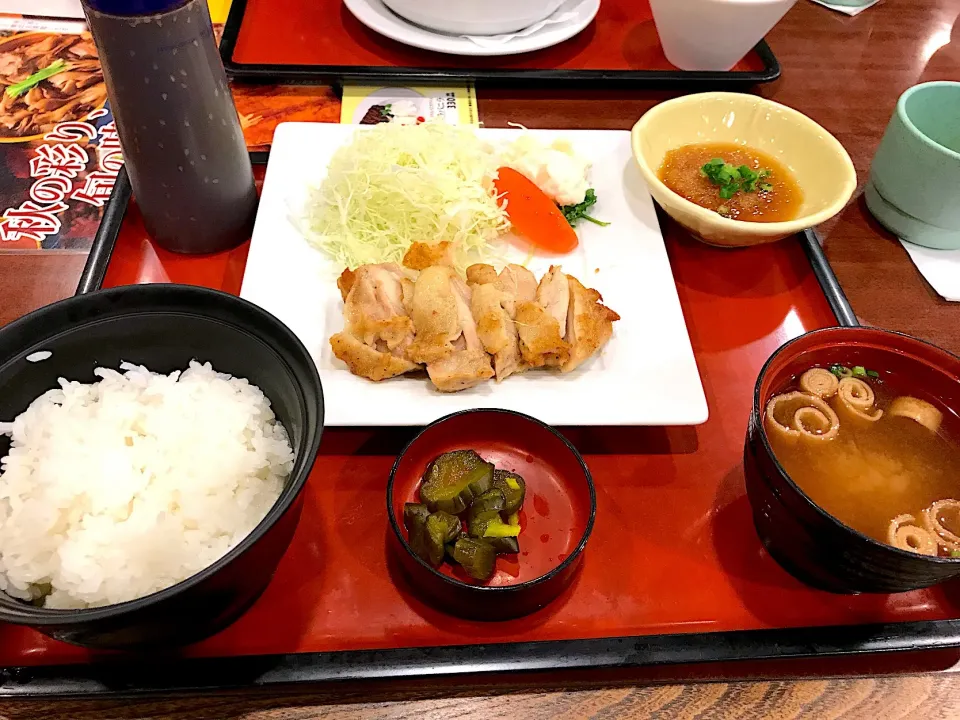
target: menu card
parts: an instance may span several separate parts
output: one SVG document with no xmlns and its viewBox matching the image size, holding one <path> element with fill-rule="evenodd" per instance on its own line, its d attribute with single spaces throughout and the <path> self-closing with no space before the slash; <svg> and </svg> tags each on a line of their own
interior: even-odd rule
<svg viewBox="0 0 960 720">
<path fill-rule="evenodd" d="M 479 125 L 475 88 L 471 85 L 443 87 L 344 86 L 343 91 L 340 122 L 344 124 L 376 124 L 384 122 L 411 124 L 440 118 L 450 124 Z"/>
<path fill-rule="evenodd" d="M 57 11 L 60 18 L 0 14 L 0 252 L 31 250 L 85 250 L 90 248 L 123 161 L 96 49 L 83 21 L 63 19 L 73 14 L 75 0 L 52 3 L 47 0 L 14 0 L 24 12 Z M 250 150 L 268 150 L 276 125 L 286 121 L 339 122 L 341 102 L 332 88 L 311 86 L 234 86 L 234 99 Z M 218 39 L 230 4 L 229 0 L 208 0 Z M 39 82 L 30 83 L 31 76 L 59 60 L 66 62 L 70 68 Z M 26 81 L 22 92 L 7 91 L 11 85 Z M 2 8 L 11 9 L 10 0 Z"/>
</svg>

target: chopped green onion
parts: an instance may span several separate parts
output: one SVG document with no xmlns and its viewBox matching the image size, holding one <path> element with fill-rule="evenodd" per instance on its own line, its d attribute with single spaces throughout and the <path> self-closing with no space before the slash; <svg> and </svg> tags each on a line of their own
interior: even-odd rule
<svg viewBox="0 0 960 720">
<path fill-rule="evenodd" d="M 840 378 L 847 378 L 853 376 L 853 371 L 849 368 L 845 366 L 841 365 L 833 366 L 839 369 L 835 374 Z"/>
<path fill-rule="evenodd" d="M 954 549 L 950 549 L 949 552 L 950 557 L 955 558 L 960 558 L 960 550 Z"/>
<path fill-rule="evenodd" d="M 839 378 L 851 377 L 866 378 L 864 377 L 875 378 L 879 378 L 881 374 L 872 370 L 868 370 L 863 366 L 856 366 L 849 368 L 840 364 L 834 364 L 829 367 L 830 372 Z"/>
<path fill-rule="evenodd" d="M 8 86 L 5 93 L 8 97 L 15 98 L 26 92 L 44 80 L 70 68 L 64 60 L 60 59 L 45 68 L 39 70 L 20 82 Z"/>
<path fill-rule="evenodd" d="M 732 198 L 739 192 L 756 192 L 759 182 L 770 175 L 770 171 L 765 169 L 755 171 L 745 164 L 737 167 L 718 158 L 713 158 L 701 167 L 699 172 L 713 184 L 719 187 L 719 194 L 722 199 L 727 200 Z M 773 188 L 771 184 L 765 182 L 759 184 L 759 189 L 770 192 Z"/>
<path fill-rule="evenodd" d="M 755 172 L 745 165 L 741 165 L 738 169 L 738 173 L 742 179 L 742 188 L 744 192 L 752 192 L 756 183 L 759 178 L 759 174 Z"/>
</svg>

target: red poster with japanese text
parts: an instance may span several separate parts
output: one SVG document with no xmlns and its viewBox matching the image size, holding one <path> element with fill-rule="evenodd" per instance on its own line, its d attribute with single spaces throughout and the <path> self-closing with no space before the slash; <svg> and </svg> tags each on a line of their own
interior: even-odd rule
<svg viewBox="0 0 960 720">
<path fill-rule="evenodd" d="M 95 47 L 82 22 L 0 17 L 0 184 L 0 251 L 48 249 L 87 249 L 93 241 L 102 213 L 123 162 Z"/>
<path fill-rule="evenodd" d="M 87 250 L 91 245 L 123 160 L 95 47 L 83 22 L 46 18 L 0 15 L 0 248 L 0 252 L 45 249 Z M 237 86 L 232 90 L 249 149 L 267 150 L 277 124 L 287 121 L 339 122 L 341 101 L 331 88 L 318 86 Z M 229 2 L 210 2 L 215 21 L 222 19 Z M 214 27 L 218 39 L 223 26 L 217 22 Z"/>
</svg>

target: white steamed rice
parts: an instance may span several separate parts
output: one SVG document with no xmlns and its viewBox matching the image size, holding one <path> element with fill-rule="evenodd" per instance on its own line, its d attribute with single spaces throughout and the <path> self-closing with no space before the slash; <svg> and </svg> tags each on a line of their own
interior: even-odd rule
<svg viewBox="0 0 960 720">
<path fill-rule="evenodd" d="M 0 432 L 12 435 L 12 446 L 0 469 L 0 590 L 27 601 L 42 598 L 46 608 L 78 608 L 112 604 L 141 597 L 180 582 L 215 562 L 248 535 L 274 505 L 295 460 L 287 434 L 261 390 L 246 380 L 215 372 L 209 364 L 190 363 L 189 369 L 166 376 L 124 362 L 120 371 L 96 369 L 100 382 L 89 384 L 60 380 L 60 388 L 45 392 L 11 423 L 0 423 Z"/>
</svg>

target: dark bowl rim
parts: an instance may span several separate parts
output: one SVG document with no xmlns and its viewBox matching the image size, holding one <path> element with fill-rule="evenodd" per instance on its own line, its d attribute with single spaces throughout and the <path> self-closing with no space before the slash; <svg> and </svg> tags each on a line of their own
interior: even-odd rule
<svg viewBox="0 0 960 720">
<path fill-rule="evenodd" d="M 178 583 L 139 598 L 109 605 L 72 609 L 59 609 L 36 607 L 24 603 L 19 617 L 0 607 L 0 619 L 20 625 L 56 626 L 103 620 L 138 611 L 167 600 L 205 581 L 235 560 L 263 537 L 288 510 L 299 496 L 311 473 L 319 447 L 324 428 L 325 405 L 322 385 L 316 365 L 307 349 L 291 329 L 267 310 L 238 296 L 215 289 L 178 283 L 153 283 L 122 286 L 69 297 L 33 311 L 0 330 L 34 321 L 51 308 L 71 304 L 79 305 L 91 298 L 116 295 L 171 291 L 213 298 L 220 302 L 234 303 L 244 312 L 260 316 L 286 337 L 308 362 L 306 366 L 315 382 L 318 393 L 318 422 L 302 445 L 291 474 L 292 480 L 265 516 L 242 541 L 213 563 Z M 236 328 L 255 337 L 272 349 L 290 373 L 294 375 L 285 358 L 269 343 L 248 328 Z M 200 310 L 181 309 L 176 313 L 206 317 Z M 104 314 L 109 317 L 127 314 L 123 309 Z M 150 313 L 150 309 L 139 309 L 130 314 Z M 208 318 L 227 324 L 233 324 L 218 318 Z M 98 323 L 103 316 L 89 320 Z"/>
<path fill-rule="evenodd" d="M 901 338 L 927 346 L 960 362 L 960 357 L 932 343 L 901 332 L 872 327 L 856 326 L 856 327 L 833 326 L 809 331 L 784 343 L 773 352 L 761 368 L 754 388 L 753 413 L 764 449 L 780 475 L 797 494 L 822 517 L 877 550 L 891 552 L 905 559 L 948 565 L 958 565 L 960 558 L 921 555 L 900 549 L 870 537 L 846 524 L 823 509 L 805 493 L 782 466 L 769 443 L 763 420 L 765 408 L 760 408 L 761 394 L 761 387 L 770 365 L 793 345 L 812 336 L 840 331 L 847 333 L 856 333 L 865 332 Z M 892 347 L 887 349 L 892 352 L 899 352 Z"/>
<path fill-rule="evenodd" d="M 551 426 L 536 418 L 516 411 L 496 408 L 472 408 L 448 414 L 428 424 L 406 445 L 396 459 L 391 469 L 386 491 L 387 512 L 391 528 L 405 551 L 421 568 L 450 586 L 471 592 L 506 595 L 519 593 L 545 583 L 564 572 L 578 561 L 584 550 L 594 527 L 596 515 L 596 492 L 592 476 L 582 456 L 569 440 Z M 575 549 L 559 564 L 544 574 L 530 580 L 513 585 L 490 586 L 467 583 L 440 572 L 421 559 L 410 547 L 397 520 L 392 501 L 395 478 L 401 462 L 413 445 L 431 429 L 461 416 L 481 413 L 490 413 L 513 416 L 541 427 L 559 439 L 579 464 L 588 488 L 590 500 L 590 510 L 588 520 L 583 533 Z"/>
</svg>

